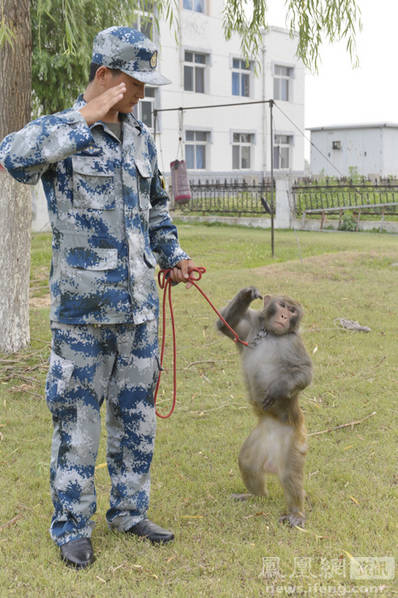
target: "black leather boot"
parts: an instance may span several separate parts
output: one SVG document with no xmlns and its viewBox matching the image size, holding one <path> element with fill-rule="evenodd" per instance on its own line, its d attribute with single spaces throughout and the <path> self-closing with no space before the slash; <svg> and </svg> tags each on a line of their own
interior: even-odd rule
<svg viewBox="0 0 398 598">
<path fill-rule="evenodd" d="M 143 538 L 150 540 L 153 543 L 166 543 L 171 541 L 175 538 L 173 532 L 167 530 L 162 528 L 148 519 L 144 519 L 125 532 Z"/>
<path fill-rule="evenodd" d="M 95 558 L 93 552 L 91 541 L 89 538 L 79 538 L 79 539 L 68 542 L 60 546 L 61 559 L 69 566 L 79 569 L 85 568 L 94 562 Z"/>
</svg>

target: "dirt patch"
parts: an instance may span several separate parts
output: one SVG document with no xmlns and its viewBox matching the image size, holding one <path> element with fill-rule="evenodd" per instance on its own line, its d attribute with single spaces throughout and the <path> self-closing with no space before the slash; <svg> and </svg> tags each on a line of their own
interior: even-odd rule
<svg viewBox="0 0 398 598">
<path fill-rule="evenodd" d="M 37 308 L 42 308 L 49 307 L 51 302 L 50 295 L 49 293 L 45 295 L 40 297 L 31 297 L 29 301 L 29 303 L 30 307 Z"/>
<path fill-rule="evenodd" d="M 358 261 L 360 265 L 365 260 L 370 260 L 380 261 L 381 259 L 391 257 L 388 253 L 383 254 L 375 251 L 371 252 L 346 252 L 330 253 L 317 256 L 306 257 L 301 260 L 293 260 L 283 263 L 279 263 L 265 266 L 255 269 L 255 273 L 265 276 L 283 272 L 288 273 L 297 274 L 301 277 L 312 279 L 328 279 L 332 280 L 341 279 L 345 279 L 348 281 L 352 279 L 352 266 Z"/>
</svg>

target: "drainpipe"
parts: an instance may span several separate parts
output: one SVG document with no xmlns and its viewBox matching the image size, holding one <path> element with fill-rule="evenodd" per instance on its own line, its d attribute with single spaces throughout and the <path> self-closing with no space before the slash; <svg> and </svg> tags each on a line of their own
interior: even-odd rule
<svg viewBox="0 0 398 598">
<path fill-rule="evenodd" d="M 262 34 L 263 43 L 262 44 L 262 63 L 261 67 L 262 71 L 262 101 L 263 99 L 262 108 L 262 170 L 264 179 L 267 169 L 267 151 L 266 132 L 267 110 L 268 106 L 265 102 L 266 98 L 266 86 L 265 82 L 266 74 L 266 50 L 264 36 L 265 38 L 265 31 Z"/>
</svg>

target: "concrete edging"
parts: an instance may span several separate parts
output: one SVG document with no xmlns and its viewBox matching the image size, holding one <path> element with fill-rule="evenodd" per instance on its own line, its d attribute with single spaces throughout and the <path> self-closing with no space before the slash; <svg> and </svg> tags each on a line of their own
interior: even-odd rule
<svg viewBox="0 0 398 598">
<path fill-rule="evenodd" d="M 218 223 L 220 224 L 244 226 L 251 228 L 269 229 L 272 226 L 270 218 L 231 217 L 215 215 L 211 216 L 188 215 L 176 214 L 172 212 L 173 216 L 182 222 Z M 323 230 L 320 229 L 320 220 L 311 220 L 293 219 L 289 228 L 284 228 L 285 231 L 290 229 L 317 232 L 323 232 L 338 231 L 338 221 L 329 221 Z M 359 231 L 368 232 L 381 232 L 394 233 L 398 234 L 398 222 L 380 221 L 364 221 L 359 223 Z"/>
</svg>

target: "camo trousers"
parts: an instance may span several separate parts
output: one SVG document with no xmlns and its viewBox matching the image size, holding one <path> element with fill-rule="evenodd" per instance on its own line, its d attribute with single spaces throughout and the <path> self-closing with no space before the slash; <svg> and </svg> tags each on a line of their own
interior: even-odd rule
<svg viewBox="0 0 398 598">
<path fill-rule="evenodd" d="M 50 469 L 50 483 L 54 511 L 50 531 L 51 536 L 58 545 L 83 537 L 90 537 L 94 524 L 90 519 L 96 510 L 96 497 L 94 481 L 94 472 L 100 437 L 100 408 L 105 398 L 107 403 L 106 417 L 107 437 L 107 465 L 111 480 L 110 507 L 106 515 L 109 526 L 123 532 L 144 518 L 149 505 L 150 477 L 149 470 L 153 454 L 155 431 L 155 419 L 153 393 L 159 372 L 158 357 L 157 319 L 140 324 L 75 325 L 52 323 L 52 348 L 46 386 L 46 400 L 52 416 L 54 426 Z"/>
</svg>

